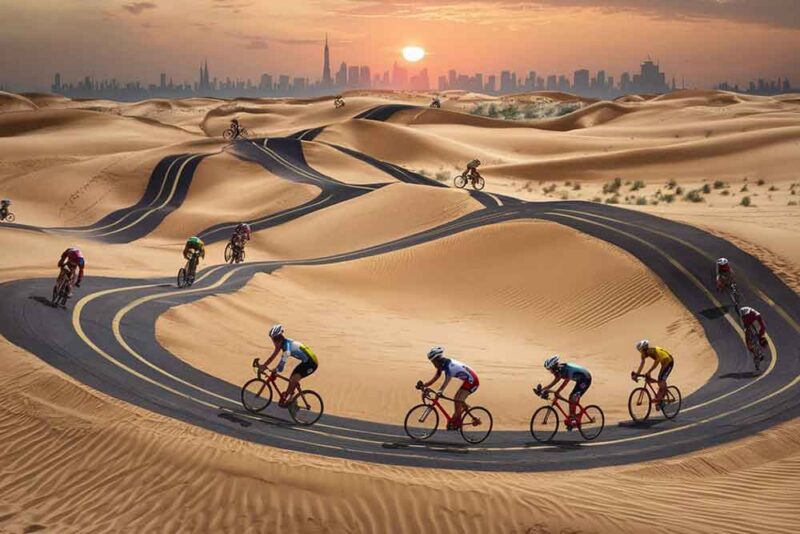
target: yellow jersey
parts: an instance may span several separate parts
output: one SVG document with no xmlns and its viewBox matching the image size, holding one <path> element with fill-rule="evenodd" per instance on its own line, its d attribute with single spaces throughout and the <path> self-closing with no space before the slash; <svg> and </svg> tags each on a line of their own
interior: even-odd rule
<svg viewBox="0 0 800 534">
<path fill-rule="evenodd" d="M 647 356 L 651 357 L 655 360 L 662 365 L 666 365 L 673 362 L 673 358 L 671 354 L 663 348 L 657 347 L 652 347 L 647 350 Z"/>
</svg>

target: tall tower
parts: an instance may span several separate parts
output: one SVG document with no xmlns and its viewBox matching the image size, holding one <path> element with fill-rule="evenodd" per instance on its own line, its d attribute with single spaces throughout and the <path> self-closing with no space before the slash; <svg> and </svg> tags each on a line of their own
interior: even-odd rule
<svg viewBox="0 0 800 534">
<path fill-rule="evenodd" d="M 328 37 L 326 33 L 325 40 L 324 53 L 324 57 L 323 76 L 322 83 L 324 87 L 330 87 L 333 85 L 331 76 L 330 63 L 330 59 L 328 41 Z"/>
</svg>

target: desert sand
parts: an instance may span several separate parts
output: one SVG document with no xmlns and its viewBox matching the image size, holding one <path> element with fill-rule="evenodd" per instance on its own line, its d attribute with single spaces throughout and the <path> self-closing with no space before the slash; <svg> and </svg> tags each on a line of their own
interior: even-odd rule
<svg viewBox="0 0 800 534">
<path fill-rule="evenodd" d="M 188 99 L 139 102 L 73 101 L 56 96 L 0 94 L 0 197 L 12 198 L 19 223 L 41 226 L 84 226 L 140 199 L 155 164 L 168 154 L 206 153 L 184 203 L 147 236 L 129 244 L 111 245 L 85 238 L 0 228 L 0 281 L 54 275 L 58 254 L 69 245 L 79 244 L 91 262 L 86 276 L 170 277 L 181 263 L 180 248 L 185 237 L 215 224 L 268 215 L 315 199 L 319 188 L 287 181 L 232 154 L 219 136 L 233 115 L 257 135 L 273 137 L 330 124 L 315 141 L 302 143 L 307 161 L 317 170 L 350 184 L 388 183 L 382 188 L 254 235 L 247 260 L 300 259 L 352 251 L 438 226 L 482 207 L 464 191 L 402 184 L 323 143 L 335 143 L 449 182 L 470 158 L 480 157 L 488 191 L 530 200 L 580 199 L 614 203 L 692 224 L 722 236 L 758 257 L 796 290 L 800 290 L 800 178 L 795 171 L 800 133 L 800 96 L 751 97 L 719 92 L 687 91 L 664 96 L 595 103 L 560 94 L 521 95 L 518 102 L 577 103 L 582 107 L 569 115 L 536 121 L 512 121 L 469 114 L 476 104 L 509 101 L 459 92 L 443 95 L 443 110 L 403 110 L 384 123 L 350 118 L 387 102 L 428 105 L 430 94 L 346 93 L 347 107 L 335 110 L 330 101 Z M 493 473 L 393 467 L 297 453 L 236 440 L 142 410 L 77 382 L 0 338 L 0 531 L 261 531 L 278 528 L 286 532 L 643 532 L 667 524 L 673 532 L 796 532 L 800 496 L 800 425 L 794 420 L 733 443 L 674 458 L 601 469 L 529 474 Z M 673 375 L 686 394 L 702 385 L 716 368 L 716 357 L 695 320 L 647 266 L 618 248 L 552 222 L 530 221 L 492 225 L 389 254 L 324 266 L 294 266 L 255 276 L 241 291 L 173 308 L 159 318 L 156 331 L 163 346 L 195 367 L 236 384 L 250 376 L 249 361 L 266 350 L 266 328 L 278 320 L 319 353 L 326 370 L 308 380 L 325 393 L 329 413 L 397 424 L 416 397 L 412 383 L 433 373 L 424 353 L 438 343 L 480 371 L 482 403 L 511 406 L 498 426 L 524 429 L 536 400 L 529 388 L 545 379 L 540 362 L 553 351 L 591 367 L 598 379 L 592 389 L 613 422 L 624 418 L 636 339 L 650 337 L 680 356 Z M 206 264 L 221 264 L 224 242 L 210 245 Z M 370 368 L 378 357 L 390 380 Z"/>
</svg>

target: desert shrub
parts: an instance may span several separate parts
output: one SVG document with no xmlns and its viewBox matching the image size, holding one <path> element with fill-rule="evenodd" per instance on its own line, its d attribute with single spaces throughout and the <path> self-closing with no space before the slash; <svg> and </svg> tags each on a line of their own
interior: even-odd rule
<svg viewBox="0 0 800 534">
<path fill-rule="evenodd" d="M 618 192 L 622 184 L 622 179 L 618 177 L 614 179 L 614 180 L 603 185 L 603 189 L 602 190 L 604 194 L 609 194 Z"/>
<path fill-rule="evenodd" d="M 670 179 L 666 186 L 668 190 L 669 189 L 674 189 L 677 185 L 677 183 L 675 179 Z"/>
<path fill-rule="evenodd" d="M 563 200 L 567 200 L 569 199 L 569 195 L 568 191 L 561 191 L 560 194 L 560 199 Z"/>
<path fill-rule="evenodd" d="M 670 203 L 674 202 L 675 198 L 675 195 L 673 194 L 667 194 L 662 196 L 662 200 L 668 203 Z"/>
<path fill-rule="evenodd" d="M 582 187 L 580 183 L 575 183 L 573 186 L 573 190 L 577 191 L 582 189 Z"/>
<path fill-rule="evenodd" d="M 644 182 L 640 180 L 636 180 L 631 186 L 630 190 L 632 191 L 636 191 L 645 188 L 645 186 Z"/>
<path fill-rule="evenodd" d="M 605 203 L 610 204 L 619 204 L 619 196 L 617 195 L 613 195 L 615 196 L 610 197 L 605 200 Z"/>
<path fill-rule="evenodd" d="M 704 184 L 702 188 L 701 188 L 703 193 L 705 194 L 709 194 L 711 191 L 711 186 L 708 184 Z"/>
<path fill-rule="evenodd" d="M 764 179 L 760 179 L 757 181 L 757 185 L 759 186 L 763 186 L 766 183 Z"/>
<path fill-rule="evenodd" d="M 424 169 L 419 169 L 417 172 L 418 174 L 423 176 L 426 177 L 430 177 L 430 175 L 428 171 Z"/>
<path fill-rule="evenodd" d="M 593 202 L 602 202 L 602 197 L 597 196 L 592 199 Z"/>
<path fill-rule="evenodd" d="M 718 180 L 713 183 L 713 188 L 716 189 L 723 189 L 726 185 L 726 183 L 724 181 Z"/>
<path fill-rule="evenodd" d="M 787 205 L 790 206 L 796 206 L 799 204 L 795 201 L 789 201 Z"/>
<path fill-rule="evenodd" d="M 644 196 L 641 196 L 636 199 L 636 204 L 639 205 L 647 205 L 648 201 L 647 200 Z"/>
<path fill-rule="evenodd" d="M 696 190 L 691 190 L 684 195 L 684 200 L 689 201 L 695 203 L 703 202 L 704 200 L 701 190 L 694 189 Z"/>
<path fill-rule="evenodd" d="M 767 190 L 772 191 L 777 191 L 780 189 L 774 185 L 773 185 Z"/>
<path fill-rule="evenodd" d="M 557 187 L 556 184 L 552 184 L 549 186 L 547 186 L 542 189 L 543 193 L 545 194 L 549 194 L 555 191 L 556 187 Z"/>
<path fill-rule="evenodd" d="M 740 192 L 745 192 L 749 191 L 747 184 L 744 184 L 740 190 Z"/>
<path fill-rule="evenodd" d="M 730 195 L 730 191 L 728 190 L 724 190 L 719 193 L 723 196 L 727 196 Z"/>
<path fill-rule="evenodd" d="M 684 192 L 684 188 L 679 186 L 675 189 L 675 194 L 679 196 L 683 194 Z"/>
<path fill-rule="evenodd" d="M 446 182 L 448 181 L 450 176 L 449 175 L 446 171 L 441 171 L 436 173 L 435 178 L 438 181 L 442 182 Z"/>
<path fill-rule="evenodd" d="M 740 205 L 746 207 L 752 206 L 751 205 L 751 198 L 748 196 L 744 196 L 740 201 Z"/>
</svg>

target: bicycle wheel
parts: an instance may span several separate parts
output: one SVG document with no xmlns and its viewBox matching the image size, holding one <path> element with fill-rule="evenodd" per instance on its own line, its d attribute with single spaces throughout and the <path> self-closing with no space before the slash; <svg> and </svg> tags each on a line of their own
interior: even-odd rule
<svg viewBox="0 0 800 534">
<path fill-rule="evenodd" d="M 483 407 L 473 407 L 466 411 L 462 416 L 462 422 L 460 430 L 463 439 L 467 442 L 473 444 L 477 444 L 482 442 L 490 435 L 493 425 L 493 421 L 491 413 Z"/>
<path fill-rule="evenodd" d="M 462 174 L 455 177 L 454 178 L 454 183 L 455 187 L 459 188 L 463 188 L 466 186 L 467 182 L 467 178 Z"/>
<path fill-rule="evenodd" d="M 632 420 L 637 423 L 642 423 L 648 419 L 651 411 L 651 396 L 646 387 L 637 387 L 630 394 L 628 402 L 628 409 Z"/>
<path fill-rule="evenodd" d="M 482 190 L 485 186 L 485 181 L 483 177 L 478 177 L 473 183 L 473 188 L 476 190 Z"/>
<path fill-rule="evenodd" d="M 177 285 L 179 288 L 183 288 L 187 286 L 188 284 L 186 269 L 182 267 L 182 268 L 179 269 L 177 279 Z"/>
<path fill-rule="evenodd" d="M 240 252 L 237 259 L 237 263 L 239 263 L 244 262 L 245 258 L 245 250 L 243 247 L 240 251 Z"/>
<path fill-rule="evenodd" d="M 235 134 L 231 128 L 227 128 L 223 133 L 223 138 L 228 141 L 232 140 L 233 139 Z"/>
<path fill-rule="evenodd" d="M 424 440 L 429 438 L 436 432 L 439 422 L 439 414 L 434 406 L 424 404 L 420 404 L 410 409 L 406 416 L 404 423 L 404 427 L 406 432 L 409 437 L 415 440 Z"/>
<path fill-rule="evenodd" d="M 543 406 L 535 411 L 531 419 L 530 428 L 531 434 L 536 441 L 544 443 L 551 441 L 558 431 L 559 423 L 559 418 L 555 409 L 550 406 Z"/>
<path fill-rule="evenodd" d="M 266 381 L 260 378 L 254 378 L 249 381 L 242 387 L 241 394 L 241 401 L 243 406 L 247 411 L 255 414 L 259 413 L 268 407 L 272 401 L 273 393 L 271 385 Z"/>
<path fill-rule="evenodd" d="M 661 403 L 660 408 L 664 416 L 668 419 L 672 419 L 676 417 L 680 411 L 682 402 L 682 396 L 680 390 L 674 386 L 669 386 Z"/>
<path fill-rule="evenodd" d="M 6 217 L 5 220 L 5 221 L 9 223 L 13 223 L 15 221 L 15 217 L 14 213 L 9 212 Z"/>
<path fill-rule="evenodd" d="M 598 437 L 604 428 L 604 415 L 601 409 L 594 404 L 584 408 L 578 419 L 578 429 L 581 434 L 587 441 L 592 440 Z"/>
<path fill-rule="evenodd" d="M 242 139 L 248 139 L 250 134 L 248 130 L 246 128 L 242 127 L 239 132 L 239 138 Z"/>
<path fill-rule="evenodd" d="M 230 243 L 229 241 L 224 250 L 224 259 L 226 263 L 232 263 L 233 261 L 233 247 L 231 241 Z"/>
<path fill-rule="evenodd" d="M 740 307 L 740 296 L 736 284 L 731 284 L 730 289 L 730 296 L 733 304 L 738 314 Z"/>
<path fill-rule="evenodd" d="M 324 406 L 321 396 L 312 390 L 303 390 L 293 398 L 288 407 L 289 413 L 296 423 L 306 426 L 312 425 L 318 421 L 322 415 L 324 410 Z"/>
</svg>

